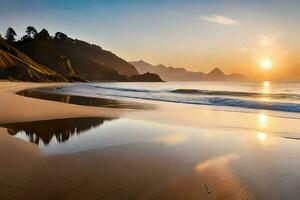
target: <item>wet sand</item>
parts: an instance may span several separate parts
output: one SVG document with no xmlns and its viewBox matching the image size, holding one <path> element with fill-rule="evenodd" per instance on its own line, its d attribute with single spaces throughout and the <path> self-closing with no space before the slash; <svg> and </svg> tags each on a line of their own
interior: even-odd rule
<svg viewBox="0 0 300 200">
<path fill-rule="evenodd" d="M 159 186 L 162 181 L 165 180 L 180 169 L 175 159 L 167 159 L 157 156 L 152 155 L 146 162 L 144 158 L 147 157 L 147 145 L 130 145 L 130 149 L 126 146 L 108 147 L 90 151 L 86 151 L 73 154 L 47 157 L 42 154 L 37 146 L 19 139 L 10 136 L 5 128 L 0 128 L 0 156 L 2 161 L 0 163 L 0 182 L 1 186 L 0 195 L 0 199 L 71 199 L 122 199 L 142 196 Z M 49 86 L 49 84 L 17 83 L 5 82 L 1 82 L 0 97 L 1 101 L 0 106 L 0 122 L 8 124 L 11 123 L 74 117 L 100 117 L 113 118 L 118 117 L 124 112 L 118 109 L 114 109 L 73 105 L 30 98 L 19 96 L 13 93 L 26 89 L 38 87 Z"/>
<path fill-rule="evenodd" d="M 69 105 L 62 103 L 50 101 L 41 100 L 32 98 L 25 98 L 19 95 L 16 95 L 15 93 L 26 89 L 40 87 L 59 85 L 60 84 L 45 84 L 29 83 L 7 82 L 0 82 L 0 97 L 1 101 L 0 108 L 0 123 L 20 122 L 40 120 L 47 119 L 68 118 L 73 117 L 91 117 L 100 116 L 115 117 L 121 114 L 123 112 L 117 109 L 113 109 L 96 107 L 95 108 L 76 105 Z"/>
<path fill-rule="evenodd" d="M 300 151 L 299 140 L 287 139 L 286 136 L 297 138 L 299 129 L 297 118 L 277 118 L 275 113 L 248 113 L 214 110 L 204 106 L 190 106 L 166 103 L 156 105 L 156 109 L 144 110 L 136 110 L 113 108 L 90 107 L 36 99 L 19 96 L 14 93 L 25 89 L 44 86 L 48 84 L 14 83 L 1 83 L 0 96 L 0 122 L 4 128 L 0 128 L 0 182 L 1 186 L 0 199 L 189 199 L 297 199 L 300 195 L 298 188 L 300 177 L 298 172 Z M 45 150 L 50 147 L 55 137 L 61 139 L 59 145 L 75 144 L 75 151 L 45 154 Z M 36 135 L 43 134 L 47 126 L 55 127 L 54 133 L 62 132 L 59 136 L 47 136 L 39 139 L 50 143 L 42 147 L 36 144 Z M 98 144 L 89 149 L 81 150 L 78 144 L 85 136 Z M 28 133 L 29 142 L 15 137 L 21 129 Z M 66 127 L 54 125 L 61 123 L 53 120 L 65 118 Z M 80 134 L 74 134 L 73 123 L 78 124 Z M 82 116 L 84 125 L 81 126 L 79 121 Z M 89 125 L 85 120 L 90 121 L 97 120 Z M 95 122 L 99 119 L 106 122 Z M 10 135 L 7 129 L 11 129 Z"/>
<path fill-rule="evenodd" d="M 46 88 L 35 88 L 31 89 L 23 90 L 17 93 L 18 94 L 22 96 L 35 98 L 60 102 L 71 104 L 88 106 L 99 107 L 111 108 L 130 109 L 154 109 L 155 105 L 136 102 L 134 103 L 126 101 L 120 101 L 112 99 L 103 98 L 89 97 L 83 96 L 69 95 L 61 93 L 56 92 L 56 87 L 48 87 Z"/>
</svg>

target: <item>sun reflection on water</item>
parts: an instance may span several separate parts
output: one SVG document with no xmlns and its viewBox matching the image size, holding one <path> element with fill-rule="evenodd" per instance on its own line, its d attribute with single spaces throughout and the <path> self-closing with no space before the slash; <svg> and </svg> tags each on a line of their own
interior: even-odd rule
<svg viewBox="0 0 300 200">
<path fill-rule="evenodd" d="M 268 81 L 264 81 L 262 82 L 261 93 L 263 94 L 263 98 L 262 96 L 261 100 L 266 101 L 268 101 L 270 98 L 268 96 L 271 92 L 271 83 Z"/>
<path fill-rule="evenodd" d="M 263 84 L 264 87 L 270 87 L 270 82 L 268 81 L 264 81 Z"/>
<path fill-rule="evenodd" d="M 257 137 L 260 142 L 264 142 L 267 138 L 267 134 L 263 132 L 259 132 L 257 135 Z"/>
<path fill-rule="evenodd" d="M 269 119 L 268 115 L 264 114 L 265 113 L 261 113 L 259 114 L 258 115 L 258 125 L 257 125 L 260 130 L 257 134 L 257 138 L 261 144 L 262 143 L 266 141 L 265 140 L 267 139 L 267 133 L 266 135 L 265 131 L 268 125 L 268 121 Z"/>
<path fill-rule="evenodd" d="M 268 120 L 268 116 L 263 113 L 262 113 L 258 115 L 258 124 L 260 128 L 266 128 Z"/>
</svg>

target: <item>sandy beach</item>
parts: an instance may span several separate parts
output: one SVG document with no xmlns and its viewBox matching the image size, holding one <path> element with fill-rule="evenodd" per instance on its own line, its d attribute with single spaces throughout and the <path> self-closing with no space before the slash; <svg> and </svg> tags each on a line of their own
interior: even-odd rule
<svg viewBox="0 0 300 200">
<path fill-rule="evenodd" d="M 179 170 L 177 166 L 177 161 L 173 159 L 166 160 L 159 157 L 154 157 L 145 162 L 144 159 L 147 153 L 146 147 L 138 145 L 134 146 L 129 149 L 122 145 L 114 148 L 107 148 L 68 155 L 46 157 L 42 155 L 37 146 L 12 137 L 7 134 L 6 129 L 0 128 L 0 152 L 2 160 L 0 167 L 1 186 L 0 199 L 93 199 L 108 199 L 115 198 L 119 199 L 145 195 L 146 188 L 153 190 L 158 186 L 160 182 Z M 19 96 L 15 94 L 18 91 L 31 88 L 55 85 L 58 84 L 41 84 L 27 83 L 1 82 L 1 89 L 0 93 L 1 103 L 1 123 L 9 123 L 60 118 L 89 117 L 117 117 L 121 115 L 122 111 L 115 109 L 99 108 L 74 105 L 29 98 Z M 165 165 L 170 167 L 162 167 Z"/>
<path fill-rule="evenodd" d="M 15 94 L 16 92 L 31 88 L 35 88 L 48 86 L 61 85 L 56 83 L 52 84 L 34 83 L 3 82 L 0 82 L 1 84 L 0 88 L 1 90 L 0 96 L 1 100 L 0 111 L 0 119 L 1 123 L 6 123 L 19 122 L 40 120 L 47 119 L 65 118 L 74 117 L 87 117 L 100 116 L 115 117 L 122 113 L 115 109 L 98 108 L 93 108 L 80 106 L 68 105 L 61 103 L 30 98 L 25 98 Z"/>
<path fill-rule="evenodd" d="M 84 132 L 80 135 L 71 135 L 65 142 L 39 146 L 8 134 L 8 129 L 0 127 L 0 155 L 2 160 L 0 164 L 0 199 L 122 199 L 266 199 L 295 198 L 299 193 L 296 186 L 299 182 L 297 171 L 300 163 L 296 159 L 299 155 L 298 140 L 288 139 L 279 133 L 283 130 L 290 133 L 298 130 L 297 119 L 276 117 L 276 113 L 267 113 L 263 115 L 255 113 L 231 112 L 222 109 L 216 110 L 203 106 L 191 106 L 168 103 L 160 103 L 155 110 L 137 110 L 84 106 L 37 99 L 20 96 L 14 93 L 25 89 L 57 85 L 58 84 L 44 84 L 5 82 L 1 82 L 0 97 L 0 124 L 9 124 L 46 120 L 73 118 L 104 117 L 111 120 L 101 123 L 99 127 L 93 127 L 89 133 Z M 262 132 L 259 127 L 272 124 Z M 60 151 L 53 151 L 53 147 L 60 148 Z M 69 145 L 70 149 L 64 149 L 63 145 Z"/>
</svg>

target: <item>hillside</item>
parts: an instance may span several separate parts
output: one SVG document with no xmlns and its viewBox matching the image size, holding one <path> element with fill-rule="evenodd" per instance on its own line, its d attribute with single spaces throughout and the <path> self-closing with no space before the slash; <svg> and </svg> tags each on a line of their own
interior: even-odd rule
<svg viewBox="0 0 300 200">
<path fill-rule="evenodd" d="M 138 75 L 138 73 L 134 66 L 112 53 L 101 48 L 101 47 L 84 42 L 79 40 L 66 37 L 39 37 L 39 32 L 34 39 L 29 39 L 17 42 L 13 45 L 18 49 L 26 54 L 38 62 L 64 75 L 71 74 L 75 74 L 86 80 L 92 81 L 115 80 L 123 80 L 123 75 L 127 76 Z"/>
<path fill-rule="evenodd" d="M 71 78 L 65 77 L 51 69 L 38 63 L 20 51 L 16 49 L 9 44 L 2 38 L 0 36 L 0 78 L 3 79 L 19 80 L 26 81 L 48 82 L 51 81 L 70 81 Z"/>
<path fill-rule="evenodd" d="M 130 63 L 135 66 L 139 73 L 148 73 L 146 72 L 154 73 L 158 74 L 163 80 L 168 81 L 202 81 L 209 80 L 214 81 L 223 80 L 230 81 L 245 80 L 248 78 L 247 77 L 240 74 L 230 74 L 226 75 L 222 70 L 218 68 L 214 68 L 212 71 L 207 74 L 200 72 L 192 72 L 187 70 L 183 68 L 180 68 L 168 67 L 164 65 L 151 65 L 151 64 L 141 60 L 139 61 L 131 61 Z"/>
</svg>

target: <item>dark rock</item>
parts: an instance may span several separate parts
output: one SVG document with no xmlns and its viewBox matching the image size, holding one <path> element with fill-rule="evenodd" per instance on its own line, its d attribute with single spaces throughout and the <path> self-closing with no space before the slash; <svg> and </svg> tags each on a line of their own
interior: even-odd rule
<svg viewBox="0 0 300 200">
<path fill-rule="evenodd" d="M 129 81 L 138 82 L 163 82 L 163 80 L 156 74 L 147 72 L 147 73 L 139 75 L 134 75 L 129 78 Z"/>
</svg>

